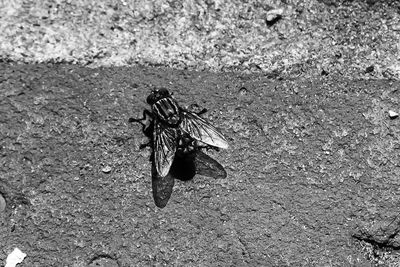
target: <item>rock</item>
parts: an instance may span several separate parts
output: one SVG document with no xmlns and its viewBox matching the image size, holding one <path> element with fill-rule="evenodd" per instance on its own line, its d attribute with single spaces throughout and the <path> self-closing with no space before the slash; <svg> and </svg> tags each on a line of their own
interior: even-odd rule
<svg viewBox="0 0 400 267">
<path fill-rule="evenodd" d="M 399 115 L 397 112 L 390 110 L 387 112 L 389 113 L 389 117 L 392 119 L 394 119 L 398 117 Z"/>
<path fill-rule="evenodd" d="M 6 202 L 3 196 L 0 194 L 0 213 L 4 212 L 6 207 Z"/>
<path fill-rule="evenodd" d="M 271 26 L 277 22 L 278 20 L 282 18 L 282 16 L 284 9 L 282 8 L 276 8 L 278 9 L 273 9 L 267 12 L 265 20 L 266 20 L 267 25 Z"/>
<path fill-rule="evenodd" d="M 107 165 L 108 166 L 103 167 L 102 170 L 103 173 L 110 173 L 112 169 L 111 167 Z"/>
<path fill-rule="evenodd" d="M 5 267 L 14 267 L 18 264 L 21 263 L 26 256 L 27 255 L 20 250 L 21 249 L 16 248 L 7 256 L 6 263 Z"/>
</svg>

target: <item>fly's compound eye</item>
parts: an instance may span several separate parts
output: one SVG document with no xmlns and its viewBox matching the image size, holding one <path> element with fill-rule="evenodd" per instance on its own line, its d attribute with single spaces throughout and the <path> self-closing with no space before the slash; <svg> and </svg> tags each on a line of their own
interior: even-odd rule
<svg viewBox="0 0 400 267">
<path fill-rule="evenodd" d="M 160 88 L 158 91 L 160 95 L 165 96 L 165 95 L 169 95 L 169 93 L 167 89 L 165 88 Z"/>
<path fill-rule="evenodd" d="M 171 95 L 167 89 L 165 88 L 161 88 L 158 90 L 158 94 L 160 98 L 170 97 Z"/>
<path fill-rule="evenodd" d="M 148 104 L 152 105 L 158 101 L 158 100 L 172 96 L 166 88 L 161 88 L 159 89 L 153 90 L 149 96 L 147 98 L 147 100 L 146 100 Z"/>
<path fill-rule="evenodd" d="M 152 91 L 152 93 L 147 97 L 146 101 L 149 105 L 153 105 L 157 100 L 156 91 Z"/>
</svg>

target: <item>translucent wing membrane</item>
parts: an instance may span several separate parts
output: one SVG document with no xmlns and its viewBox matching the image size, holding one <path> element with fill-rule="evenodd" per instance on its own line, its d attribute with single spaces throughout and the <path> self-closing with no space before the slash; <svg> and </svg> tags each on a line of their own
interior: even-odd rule
<svg viewBox="0 0 400 267">
<path fill-rule="evenodd" d="M 161 177 L 165 177 L 168 173 L 172 164 L 174 158 L 177 145 L 177 132 L 175 128 L 171 128 L 165 127 L 161 124 L 156 122 L 154 130 L 154 156 L 155 166 L 158 173 Z"/>
<path fill-rule="evenodd" d="M 225 149 L 228 148 L 228 144 L 226 140 L 223 135 L 219 133 L 217 129 L 202 118 L 195 114 L 187 111 L 182 111 L 182 121 L 179 126 L 182 130 L 193 138 L 197 140 L 212 146 L 223 148 Z"/>
</svg>

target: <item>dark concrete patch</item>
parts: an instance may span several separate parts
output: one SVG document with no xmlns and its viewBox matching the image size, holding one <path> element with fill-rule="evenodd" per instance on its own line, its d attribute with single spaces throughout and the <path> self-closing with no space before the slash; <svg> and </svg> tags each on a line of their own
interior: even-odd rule
<svg viewBox="0 0 400 267">
<path fill-rule="evenodd" d="M 276 79 L 261 75 L 180 71 L 158 68 L 108 68 L 90 69 L 67 65 L 24 65 L 0 64 L 0 154 L 0 183 L 2 195 L 12 200 L 14 204 L 7 204 L 7 216 L 1 215 L 0 239 L 2 243 L 0 258 L 4 258 L 16 246 L 28 254 L 22 266 L 79 266 L 111 260 L 122 266 L 175 265 L 183 266 L 196 265 L 210 266 L 217 262 L 222 266 L 350 266 L 368 266 L 369 262 L 360 244 L 366 240 L 362 234 L 374 232 L 373 224 L 389 222 L 398 214 L 399 192 L 399 119 L 389 119 L 387 111 L 399 106 L 398 82 L 350 80 L 331 75 L 311 79 L 283 77 Z M 171 198 L 164 210 L 156 209 L 152 198 L 149 150 L 140 150 L 139 145 L 146 141 L 139 126 L 128 123 L 128 117 L 137 117 L 146 106 L 145 98 L 154 86 L 163 86 L 171 90 L 182 105 L 196 104 L 209 110 L 205 116 L 224 133 L 232 146 L 228 151 L 207 152 L 226 168 L 227 179 L 216 179 L 196 175 L 191 181 L 177 181 Z M 94 255 L 112 255 L 112 259 L 94 258 Z M 391 260 L 397 257 L 396 250 L 388 251 Z M 381 241 L 379 234 L 372 240 Z M 112 171 L 103 172 L 106 165 Z"/>
</svg>

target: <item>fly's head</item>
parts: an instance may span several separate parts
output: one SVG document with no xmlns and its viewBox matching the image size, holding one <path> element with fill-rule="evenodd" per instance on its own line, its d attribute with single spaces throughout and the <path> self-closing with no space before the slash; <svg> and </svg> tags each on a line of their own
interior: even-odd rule
<svg viewBox="0 0 400 267">
<path fill-rule="evenodd" d="M 168 98 L 172 97 L 172 96 L 167 89 L 163 88 L 159 88 L 161 89 L 154 89 L 147 98 L 146 101 L 149 105 L 153 105 L 158 101 L 164 98 Z"/>
</svg>

